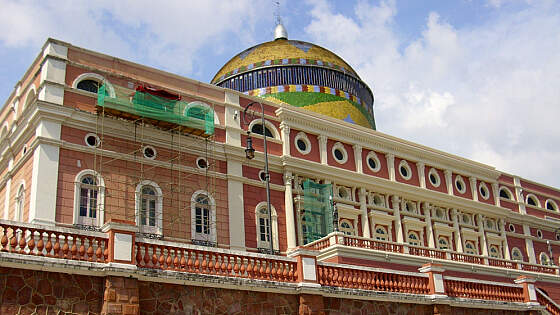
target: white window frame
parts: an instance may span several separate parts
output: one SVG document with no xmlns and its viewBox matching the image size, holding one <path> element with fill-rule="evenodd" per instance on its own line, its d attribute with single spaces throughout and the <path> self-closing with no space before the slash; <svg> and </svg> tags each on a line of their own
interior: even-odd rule
<svg viewBox="0 0 560 315">
<path fill-rule="evenodd" d="M 500 246 L 496 244 L 490 244 L 488 248 L 488 253 L 489 257 L 494 258 L 502 258 L 501 246 Z M 492 249 L 495 249 L 496 251 L 496 256 L 493 256 L 492 251 Z"/>
<path fill-rule="evenodd" d="M 498 192 L 499 199 L 500 198 L 506 200 L 513 200 L 513 194 L 509 188 L 505 186 L 501 186 Z M 501 197 L 501 192 L 504 191 L 507 196 L 508 194 L 508 197 L 507 198 Z"/>
<path fill-rule="evenodd" d="M 268 241 L 262 241 L 260 238 L 260 219 L 261 217 L 268 221 L 268 212 L 265 214 L 260 213 L 260 210 L 263 209 L 267 210 L 267 202 L 263 201 L 258 204 L 255 208 L 255 223 L 256 229 L 257 247 L 264 249 L 270 249 L 270 245 Z M 277 213 L 274 207 L 271 205 L 272 229 L 272 233 L 273 249 L 275 250 L 279 250 L 278 227 L 278 222 Z"/>
<path fill-rule="evenodd" d="M 135 212 L 136 224 L 139 228 L 139 231 L 143 233 L 162 234 L 162 220 L 163 212 L 162 214 L 163 196 L 162 191 L 160 187 L 155 182 L 148 180 L 142 180 L 136 187 L 135 194 L 136 198 L 135 207 Z M 156 206 L 155 211 L 156 219 L 155 226 L 142 225 L 140 221 L 140 215 L 142 199 L 142 188 L 145 186 L 150 186 L 154 188 L 156 193 Z"/>
<path fill-rule="evenodd" d="M 271 122 L 266 119 L 265 120 L 265 127 L 269 129 L 271 132 L 273 136 L 272 138 L 278 140 L 280 140 L 280 135 L 278 131 L 275 126 Z M 257 118 L 250 122 L 250 123 L 248 127 L 248 131 L 249 131 L 254 135 L 261 136 L 259 137 L 264 137 L 265 131 L 263 127 L 263 135 L 258 134 L 253 132 L 252 131 L 253 126 L 258 124 L 259 126 L 262 122 L 262 118 Z M 268 135 L 267 138 L 271 138 Z"/>
<path fill-rule="evenodd" d="M 112 85 L 107 79 L 100 75 L 96 73 L 85 73 L 81 74 L 74 80 L 72 84 L 72 88 L 77 89 L 78 84 L 82 81 L 87 80 L 91 80 L 96 81 L 102 85 L 104 84 L 105 85 L 107 89 L 106 90 L 109 96 L 109 97 L 114 98 L 116 97 L 115 91 L 113 86 Z M 79 90 L 83 92 L 93 94 L 95 94 L 87 91 L 81 90 Z"/>
<path fill-rule="evenodd" d="M 530 193 L 529 195 L 528 193 L 525 199 L 525 202 L 527 206 L 536 207 L 540 208 L 541 206 L 541 204 L 539 198 L 535 195 Z M 536 205 L 531 205 L 529 204 L 529 200 L 530 198 L 534 199 Z"/>
<path fill-rule="evenodd" d="M 86 169 L 79 172 L 76 176 L 74 180 L 74 213 L 73 224 L 81 224 L 94 226 L 99 227 L 104 223 L 104 208 L 105 188 L 105 184 L 103 179 L 101 175 L 95 171 L 90 169 Z M 98 191 L 97 200 L 97 211 L 96 218 L 90 222 L 86 221 L 82 221 L 79 214 L 80 203 L 80 199 L 81 181 L 84 176 L 92 176 L 96 178 L 97 182 Z"/>
<path fill-rule="evenodd" d="M 331 152 L 333 158 L 337 163 L 341 164 L 345 164 L 348 160 L 348 153 L 344 145 L 340 142 L 336 142 L 332 147 Z M 343 158 L 340 160 L 336 157 L 335 152 L 336 149 L 340 150 L 343 155 Z"/>
<path fill-rule="evenodd" d="M 369 169 L 373 172 L 377 172 L 380 171 L 381 167 L 381 164 L 379 159 L 377 155 L 374 151 L 371 151 L 367 154 L 366 159 L 366 164 Z M 369 164 L 369 159 L 371 159 L 375 161 L 376 167 L 374 168 L 372 168 Z"/>
<path fill-rule="evenodd" d="M 519 248 L 515 247 L 511 249 L 511 259 L 515 261 L 523 261 L 524 259 L 523 254 Z M 515 256 L 517 256 L 513 253 L 519 253 L 519 259 L 516 259 Z"/>
<path fill-rule="evenodd" d="M 15 198 L 14 211 L 14 220 L 20 222 L 24 221 L 23 220 L 23 216 L 25 205 L 25 183 L 23 180 L 18 187 Z"/>
<path fill-rule="evenodd" d="M 412 177 L 412 170 L 410 166 L 406 160 L 401 160 L 398 166 L 398 172 L 401 178 L 402 178 L 407 181 L 411 179 Z M 404 176 L 401 171 L 401 168 L 405 168 L 407 172 L 407 176 Z"/>
<path fill-rule="evenodd" d="M 191 199 L 191 239 L 199 241 L 206 241 L 215 243 L 217 242 L 216 223 L 216 204 L 214 199 L 207 191 L 203 190 L 198 190 L 192 194 Z M 197 206 L 196 198 L 200 195 L 204 195 L 208 198 L 209 204 L 210 217 L 209 224 L 210 234 L 200 233 L 196 233 L 196 204 Z"/>
<path fill-rule="evenodd" d="M 553 200 L 551 199 L 547 199 L 545 203 L 545 209 L 549 210 L 550 211 L 558 211 L 558 207 L 557 203 Z M 551 205 L 553 209 L 548 209 L 548 205 L 550 204 Z"/>
<path fill-rule="evenodd" d="M 387 228 L 385 226 L 381 225 L 376 225 L 375 227 L 375 231 L 374 236 L 375 240 L 384 241 L 389 241 L 390 239 Z M 382 233 L 378 233 L 378 230 L 382 230 L 384 232 Z M 383 239 L 379 236 L 381 235 L 384 235 Z"/>
<path fill-rule="evenodd" d="M 423 246 L 422 242 L 421 244 L 420 234 L 419 232 L 412 230 L 411 231 L 407 231 L 407 244 L 413 246 Z M 411 244 L 411 242 L 412 238 L 410 236 L 415 234 L 416 240 L 418 244 Z"/>
<path fill-rule="evenodd" d="M 428 180 L 430 183 L 430 185 L 437 188 L 438 187 L 441 185 L 441 179 L 436 169 L 432 167 L 429 171 L 428 174 Z M 434 184 L 431 180 L 431 176 L 433 176 L 436 180 L 436 182 Z"/>
<path fill-rule="evenodd" d="M 312 148 L 311 143 L 306 133 L 304 132 L 300 132 L 295 136 L 294 140 L 294 144 L 297 151 L 303 155 L 306 155 L 310 153 Z M 306 150 L 301 150 L 297 144 L 298 140 L 302 140 L 306 145 Z"/>
<path fill-rule="evenodd" d="M 463 252 L 467 254 L 474 255 L 478 255 L 479 253 L 478 249 L 478 245 L 476 241 L 468 239 L 464 241 L 464 245 L 463 248 L 464 248 Z M 473 244 L 473 246 L 472 250 L 475 252 L 469 254 L 467 244 L 469 244 L 469 243 Z"/>
<path fill-rule="evenodd" d="M 486 183 L 482 182 L 481 181 L 478 188 L 478 192 L 482 199 L 487 200 L 490 198 L 490 192 Z M 483 193 L 484 191 L 484 195 Z"/>
<path fill-rule="evenodd" d="M 437 248 L 441 250 L 451 250 L 450 241 L 447 236 L 440 235 L 438 238 Z M 445 242 L 445 247 L 447 248 L 441 248 L 442 242 L 442 240 L 444 244 Z"/>
<path fill-rule="evenodd" d="M 341 219 L 339 223 L 339 231 L 349 236 L 356 236 L 356 232 L 352 223 L 349 219 Z M 348 224 L 349 227 L 348 228 L 344 227 L 343 229 L 342 225 L 344 223 Z"/>
<path fill-rule="evenodd" d="M 214 110 L 209 104 L 199 101 L 192 101 L 194 102 L 189 102 L 186 108 L 184 113 L 186 114 L 186 111 L 191 108 L 194 107 L 201 107 L 212 110 L 213 114 L 214 121 L 214 125 L 219 125 L 220 123 L 219 119 L 216 112 Z"/>
<path fill-rule="evenodd" d="M 30 103 L 37 95 L 36 89 L 34 85 L 29 86 L 29 90 L 26 95 L 25 101 L 23 103 L 22 113 L 28 106 L 29 108 Z"/>
<path fill-rule="evenodd" d="M 549 266 L 551 263 L 551 261 L 547 254 L 545 252 L 541 252 L 539 255 L 539 264 L 543 265 L 544 266 Z M 544 264 L 543 261 L 543 257 L 545 257 L 546 262 Z"/>
<path fill-rule="evenodd" d="M 461 194 L 465 194 L 467 190 L 466 183 L 463 178 L 462 176 L 457 174 L 455 177 L 454 184 L 456 190 Z M 459 189 L 459 186 L 458 188 L 457 184 L 459 181 L 463 189 Z"/>
</svg>

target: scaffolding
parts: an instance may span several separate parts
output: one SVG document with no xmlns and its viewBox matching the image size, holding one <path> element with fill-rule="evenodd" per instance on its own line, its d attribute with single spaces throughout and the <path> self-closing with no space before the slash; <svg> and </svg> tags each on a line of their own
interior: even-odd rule
<svg viewBox="0 0 560 315">
<path fill-rule="evenodd" d="M 155 93 L 138 88 L 134 90 L 121 87 L 114 87 L 114 97 L 109 97 L 105 85 L 98 89 L 96 131 L 100 141 L 94 148 L 93 164 L 92 169 L 103 179 L 105 188 L 105 204 L 98 206 L 104 213 L 106 222 L 108 217 L 138 222 L 140 213 L 146 226 L 139 225 L 141 236 L 154 238 L 181 241 L 188 241 L 189 234 L 193 244 L 217 246 L 216 233 L 208 233 L 220 223 L 216 211 L 216 174 L 219 169 L 216 157 L 216 146 L 214 140 L 214 113 L 213 108 L 200 102 L 190 102 L 180 101 L 181 97 L 159 90 Z M 196 217 L 198 223 L 206 225 L 208 229 L 195 234 L 191 227 L 193 208 L 197 215 L 199 210 L 191 207 L 200 207 L 200 217 Z M 143 199 L 145 192 L 140 189 L 144 185 L 155 187 L 156 195 L 146 197 L 148 201 L 153 200 L 153 204 L 146 206 Z M 115 136 L 114 131 L 108 132 L 109 119 L 118 123 L 120 130 L 127 130 Z M 201 190 L 203 199 L 194 200 L 198 203 L 193 205 L 194 194 Z M 146 208 L 158 204 L 157 213 L 145 212 Z M 210 211 L 214 211 L 212 220 Z"/>
<path fill-rule="evenodd" d="M 301 216 L 303 244 L 309 243 L 319 239 L 329 234 L 334 230 L 333 225 L 332 184 L 319 184 L 308 179 L 303 182 L 303 209 Z"/>
</svg>

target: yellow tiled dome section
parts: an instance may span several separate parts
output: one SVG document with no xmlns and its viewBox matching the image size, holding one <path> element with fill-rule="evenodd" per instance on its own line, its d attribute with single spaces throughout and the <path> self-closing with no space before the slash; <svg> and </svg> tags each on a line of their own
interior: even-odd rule
<svg viewBox="0 0 560 315">
<path fill-rule="evenodd" d="M 218 79 L 227 73 L 236 69 L 263 61 L 294 58 L 300 58 L 316 60 L 324 62 L 329 62 L 337 66 L 342 67 L 358 78 L 357 73 L 340 57 L 328 50 L 316 45 L 306 42 L 281 39 L 276 40 L 257 45 L 242 52 L 234 57 L 221 68 L 212 80 L 212 83 L 217 83 Z M 302 44 L 306 49 L 301 48 Z"/>
<path fill-rule="evenodd" d="M 358 125 L 368 128 L 372 128 L 367 119 L 357 108 L 348 101 L 341 100 L 343 101 L 338 101 L 322 102 L 301 107 L 302 108 L 321 114 L 342 120 L 346 120 L 349 116 L 352 121 Z M 280 104 L 282 101 L 277 99 L 273 96 L 269 96 L 271 95 L 265 97 L 266 100 Z"/>
</svg>

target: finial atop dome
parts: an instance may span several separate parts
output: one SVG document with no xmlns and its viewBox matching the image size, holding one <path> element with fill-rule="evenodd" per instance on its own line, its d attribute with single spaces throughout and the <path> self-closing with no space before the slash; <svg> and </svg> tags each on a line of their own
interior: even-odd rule
<svg viewBox="0 0 560 315">
<path fill-rule="evenodd" d="M 275 40 L 282 39 L 288 39 L 288 34 L 286 29 L 281 22 L 280 24 L 277 24 L 274 33 L 274 38 Z"/>
</svg>

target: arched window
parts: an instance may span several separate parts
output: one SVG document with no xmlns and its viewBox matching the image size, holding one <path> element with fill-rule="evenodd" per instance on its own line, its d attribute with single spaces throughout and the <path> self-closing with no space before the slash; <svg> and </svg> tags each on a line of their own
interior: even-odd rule
<svg viewBox="0 0 560 315">
<path fill-rule="evenodd" d="M 257 248 L 264 250 L 270 250 L 270 230 L 271 226 L 270 224 L 267 206 L 267 202 L 262 202 L 257 205 L 255 209 L 255 213 L 257 233 Z M 272 231 L 273 247 L 274 251 L 279 249 L 278 238 L 277 214 L 275 209 L 271 204 Z"/>
<path fill-rule="evenodd" d="M 201 245 L 215 245 L 216 241 L 216 224 L 215 201 L 206 191 L 197 191 L 192 195 L 191 202 L 191 232 L 193 243 Z"/>
<path fill-rule="evenodd" d="M 74 222 L 76 224 L 91 226 L 100 226 L 103 222 L 104 213 L 103 212 L 104 190 L 104 183 L 102 177 L 92 170 L 83 170 L 76 176 L 75 183 L 75 199 Z"/>
<path fill-rule="evenodd" d="M 520 250 L 516 247 L 514 247 L 511 252 L 511 256 L 513 260 L 519 261 L 523 261 L 523 256 Z"/>
<path fill-rule="evenodd" d="M 279 134 L 274 125 L 270 122 L 266 120 L 265 121 L 264 131 L 266 134 L 266 136 L 271 138 L 280 139 L 280 138 Z M 248 128 L 252 133 L 256 134 L 263 135 L 263 131 L 262 120 L 260 119 L 255 119 L 249 124 L 249 128 Z"/>
<path fill-rule="evenodd" d="M 551 263 L 549 258 L 547 254 L 543 252 L 541 252 L 539 256 L 540 260 L 540 264 L 543 265 L 550 265 Z"/>
<path fill-rule="evenodd" d="M 504 187 L 501 187 L 499 193 L 500 198 L 502 198 L 510 200 L 512 199 L 512 195 L 508 188 Z"/>
<path fill-rule="evenodd" d="M 139 227 L 140 232 L 155 234 L 162 234 L 162 204 L 163 198 L 161 189 L 155 182 L 144 180 L 137 185 L 136 190 L 136 222 Z"/>
<path fill-rule="evenodd" d="M 115 92 L 113 86 L 102 76 L 98 74 L 94 73 L 84 73 L 80 75 L 73 81 L 72 86 L 74 88 L 93 93 L 97 93 L 99 89 L 102 85 L 106 86 L 105 94 L 111 97 L 115 97 Z"/>
<path fill-rule="evenodd" d="M 347 219 L 342 219 L 340 222 L 339 230 L 346 235 L 352 236 L 356 234 L 355 233 L 352 223 Z"/>
<path fill-rule="evenodd" d="M 409 232 L 408 237 L 408 243 L 411 245 L 415 246 L 419 246 L 420 244 L 418 233 L 414 232 Z"/>
<path fill-rule="evenodd" d="M 532 206 L 539 207 L 540 207 L 540 204 L 537 197 L 534 195 L 531 194 L 527 196 L 526 201 L 527 204 Z"/>
<path fill-rule="evenodd" d="M 27 94 L 24 105 L 22 109 L 22 111 L 30 105 L 34 100 L 36 96 L 35 86 L 31 86 L 31 88 Z"/>
<path fill-rule="evenodd" d="M 388 234 L 386 228 L 382 226 L 377 226 L 375 232 L 375 237 L 377 240 L 386 241 L 388 240 Z"/>
<path fill-rule="evenodd" d="M 490 257 L 495 258 L 501 258 L 501 254 L 499 249 L 497 245 L 491 245 L 489 249 L 489 253 Z"/>
<path fill-rule="evenodd" d="M 438 248 L 442 250 L 446 250 L 449 249 L 449 242 L 447 238 L 442 236 L 438 238 Z"/>
<path fill-rule="evenodd" d="M 547 201 L 546 199 L 545 207 L 547 210 L 556 211 L 558 211 L 558 206 L 554 200 L 550 199 L 548 199 Z"/>
<path fill-rule="evenodd" d="M 24 203 L 25 187 L 23 183 L 19 186 L 19 188 L 16 195 L 15 201 L 15 205 L 14 220 L 17 221 L 23 221 Z"/>
<path fill-rule="evenodd" d="M 466 241 L 465 244 L 465 253 L 474 255 L 478 254 L 478 251 L 474 242 L 470 241 Z"/>
</svg>

